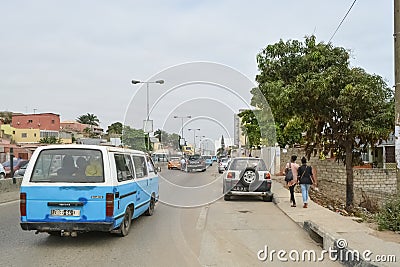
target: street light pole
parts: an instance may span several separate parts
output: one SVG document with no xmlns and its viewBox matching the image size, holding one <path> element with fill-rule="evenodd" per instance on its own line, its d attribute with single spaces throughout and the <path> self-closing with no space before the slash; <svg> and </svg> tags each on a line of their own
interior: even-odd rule
<svg viewBox="0 0 400 267">
<path fill-rule="evenodd" d="M 149 104 L 149 85 L 150 83 L 154 83 L 163 84 L 165 80 L 147 81 L 131 80 L 132 84 L 140 84 L 138 83 L 146 84 L 146 120 L 143 126 L 144 133 L 145 132 L 147 132 L 147 141 L 148 139 L 147 145 L 147 149 L 149 152 L 150 148 L 150 138 L 149 134 L 153 131 L 153 124 L 149 129 L 149 115 L 150 111 Z"/>
<path fill-rule="evenodd" d="M 195 154 L 195 149 L 196 145 L 195 140 L 196 134 L 196 130 L 199 131 L 201 130 L 198 128 L 196 129 L 188 129 L 188 131 L 193 131 L 194 133 L 193 137 L 194 141 L 194 147 L 193 145 L 194 152 Z"/>
<path fill-rule="evenodd" d="M 181 138 L 184 139 L 183 132 L 184 134 L 184 125 L 183 127 L 184 123 L 184 119 L 186 118 L 190 119 L 192 117 L 189 115 L 187 116 L 175 116 L 172 118 L 180 118 L 181 120 Z"/>
</svg>

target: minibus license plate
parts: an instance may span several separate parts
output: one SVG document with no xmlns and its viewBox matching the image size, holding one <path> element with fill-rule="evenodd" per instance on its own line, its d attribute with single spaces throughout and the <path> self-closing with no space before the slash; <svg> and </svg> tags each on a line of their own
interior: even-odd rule
<svg viewBox="0 0 400 267">
<path fill-rule="evenodd" d="M 80 210 L 64 210 L 56 209 L 52 209 L 51 211 L 51 215 L 54 216 L 80 216 Z"/>
</svg>

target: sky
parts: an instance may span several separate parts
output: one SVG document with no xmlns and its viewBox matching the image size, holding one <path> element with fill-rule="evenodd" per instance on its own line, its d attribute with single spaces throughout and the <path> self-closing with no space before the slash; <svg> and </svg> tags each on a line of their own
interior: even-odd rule
<svg viewBox="0 0 400 267">
<path fill-rule="evenodd" d="M 0 110 L 27 113 L 42 113 L 49 112 L 60 114 L 61 121 L 74 120 L 82 114 L 93 113 L 98 117 L 103 128 L 115 122 L 122 122 L 140 129 L 147 114 L 147 99 L 151 107 L 160 99 L 158 108 L 154 107 L 150 117 L 154 120 L 154 128 L 164 127 L 168 131 L 177 132 L 181 130 L 181 120 L 172 120 L 173 116 L 191 116 L 184 128 L 203 128 L 199 134 L 215 139 L 222 134 L 233 136 L 233 114 L 240 108 L 247 108 L 251 96 L 248 91 L 255 85 L 255 77 L 258 72 L 256 56 L 263 48 L 280 40 L 304 40 L 304 36 L 316 35 L 318 41 L 327 43 L 354 0 L 262 0 L 254 1 L 216 0 L 194 1 L 187 0 L 151 1 L 115 1 L 95 0 L 79 1 L 75 0 L 61 1 L 42 0 L 28 1 L 16 0 L 12 1 L 2 0 L 0 4 Z M 364 68 L 367 72 L 377 74 L 385 78 L 389 86 L 394 85 L 393 10 L 393 1 L 358 0 L 332 40 L 332 45 L 344 47 L 352 52 L 351 65 Z M 222 66 L 229 75 L 223 82 L 229 83 L 227 78 L 239 79 L 243 87 L 226 91 L 220 90 L 207 66 L 215 67 Z M 198 83 L 185 84 L 185 93 L 170 94 L 168 98 L 163 94 L 175 86 L 189 81 Z M 149 98 L 146 99 L 146 84 L 131 84 L 132 79 L 143 81 L 165 80 L 165 84 L 149 84 Z M 187 75 L 187 67 L 191 68 L 193 62 L 203 67 L 201 71 Z M 184 135 L 193 134 L 185 129 Z"/>
</svg>

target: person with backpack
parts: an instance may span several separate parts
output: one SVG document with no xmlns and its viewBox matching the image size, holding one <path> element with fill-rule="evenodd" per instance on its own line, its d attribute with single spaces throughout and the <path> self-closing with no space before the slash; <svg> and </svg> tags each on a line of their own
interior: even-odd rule
<svg viewBox="0 0 400 267">
<path fill-rule="evenodd" d="M 291 207 L 296 207 L 296 202 L 294 193 L 297 182 L 298 170 L 299 166 L 296 162 L 297 158 L 296 154 L 291 156 L 291 161 L 286 164 L 285 171 L 285 180 L 289 189 L 290 193 L 290 197 Z"/>
<path fill-rule="evenodd" d="M 307 208 L 308 206 L 308 199 L 309 195 L 308 194 L 310 186 L 314 183 L 315 187 L 317 185 L 314 179 L 312 167 L 307 165 L 307 160 L 304 156 L 301 160 L 302 164 L 299 168 L 298 171 L 298 181 L 301 187 L 303 202 L 303 208 Z"/>
</svg>

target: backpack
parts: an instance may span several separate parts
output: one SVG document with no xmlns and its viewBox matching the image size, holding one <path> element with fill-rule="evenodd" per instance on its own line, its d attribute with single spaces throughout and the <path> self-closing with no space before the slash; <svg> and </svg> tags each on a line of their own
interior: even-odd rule
<svg viewBox="0 0 400 267">
<path fill-rule="evenodd" d="M 288 182 L 293 180 L 293 175 L 291 167 L 291 163 L 289 161 L 289 167 L 285 169 L 285 181 Z"/>
</svg>

